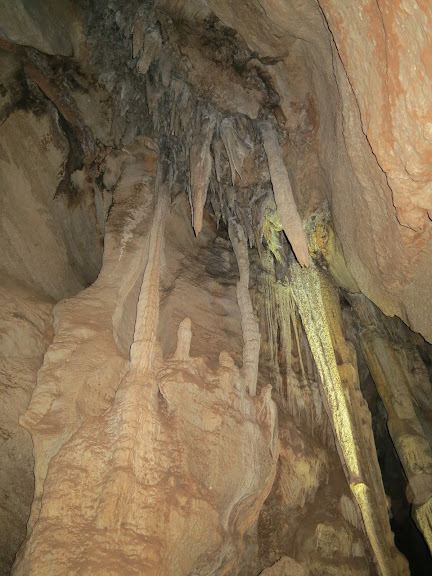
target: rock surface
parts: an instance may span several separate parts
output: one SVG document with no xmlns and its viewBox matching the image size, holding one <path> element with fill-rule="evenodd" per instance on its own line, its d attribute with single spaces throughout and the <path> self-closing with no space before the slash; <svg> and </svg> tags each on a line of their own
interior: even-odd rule
<svg viewBox="0 0 432 576">
<path fill-rule="evenodd" d="M 69 149 L 67 140 L 57 124 L 58 120 L 54 111 L 38 115 L 31 112 L 18 111 L 11 115 L 0 127 L 1 142 L 0 171 L 0 182 L 3 192 L 0 201 L 0 239 L 2 247 L 0 258 L 0 270 L 11 279 L 28 286 L 34 291 L 51 298 L 56 301 L 75 293 L 94 281 L 100 268 L 102 252 L 102 241 L 97 218 L 94 196 L 84 195 L 70 211 L 67 197 L 55 195 L 61 181 Z"/>
<path fill-rule="evenodd" d="M 0 184 L 2 188 L 0 224 L 1 252 L 0 259 L 1 281 L 1 312 L 0 325 L 1 373 L 0 400 L 2 416 L 0 462 L 0 487 L 1 493 L 0 532 L 1 548 L 0 574 L 8 574 L 16 552 L 26 533 L 25 529 L 34 492 L 34 457 L 30 436 L 17 422 L 27 408 L 36 384 L 37 372 L 42 363 L 45 352 L 53 337 L 52 312 L 55 301 L 77 292 L 94 280 L 98 272 L 102 248 L 91 197 L 81 198 L 71 215 L 65 198 L 55 196 L 68 150 L 67 141 L 60 131 L 50 110 L 37 113 L 30 111 L 17 111 L 10 115 L 0 127 Z"/>
<path fill-rule="evenodd" d="M 151 263 L 153 232 L 148 229 L 152 208 L 151 188 L 137 184 L 153 174 L 126 168 L 115 190 L 116 201 L 107 223 L 104 265 L 95 285 L 55 309 L 55 335 L 39 375 L 39 385 L 29 409 L 20 421 L 32 434 L 36 452 L 36 485 L 28 543 L 14 570 L 14 574 L 39 574 L 43 572 L 86 571 L 91 564 L 93 573 L 118 573 L 127 568 L 130 573 L 162 573 L 178 574 L 216 570 L 221 574 L 233 571 L 241 555 L 243 534 L 255 521 L 273 482 L 278 454 L 275 406 L 265 389 L 256 400 L 248 397 L 239 371 L 228 353 L 221 354 L 220 367 L 213 372 L 202 358 L 189 358 L 190 327 L 180 330 L 176 354 L 163 360 L 158 354 L 154 370 L 147 372 L 134 369 L 143 342 L 147 342 L 149 324 L 127 324 L 128 310 L 137 300 L 142 276 L 141 267 L 149 250 L 143 286 Z M 133 337 L 130 365 L 116 345 L 129 348 Z M 136 429 L 132 446 L 128 448 L 128 436 Z M 151 288 L 139 296 L 138 309 Z M 69 368 L 63 376 L 65 358 Z M 128 273 L 119 275 L 119 266 Z M 122 325 L 112 322 L 118 317 Z"/>
<path fill-rule="evenodd" d="M 0 430 L 0 503 L 0 574 L 7 575 L 14 560 L 15 553 L 25 536 L 29 510 L 33 499 L 34 483 L 33 470 L 34 466 L 32 444 L 30 436 L 18 423 L 19 416 L 26 410 L 36 383 L 36 374 L 43 361 L 43 356 L 52 338 L 52 303 L 13 282 L 8 282 L 3 277 L 0 290 L 0 345 L 2 353 L 0 363 L 0 408 L 2 416 Z"/>
<path fill-rule="evenodd" d="M 399 547 L 402 522 L 409 529 L 409 497 L 419 529 L 432 547 L 430 383 L 432 348 L 401 321 L 432 343 L 430 297 L 432 276 L 430 96 L 431 8 L 424 2 L 305 0 L 163 0 L 159 2 L 63 0 L 52 4 L 23 0 L 5 3 L 0 28 L 0 292 L 1 441 L 1 574 L 8 574 L 19 547 L 12 574 L 235 574 L 239 576 L 269 574 L 392 576 L 409 574 L 408 564 L 394 545 L 393 525 Z M 425 551 L 402 542 L 414 575 Z M 391 493 L 395 506 L 390 510 L 386 493 Z M 385 320 L 382 312 L 403 319 Z"/>
<path fill-rule="evenodd" d="M 40 0 L 5 0 L 2 4 L 2 20 L 0 24 L 0 37 L 14 43 L 30 46 L 36 49 L 49 54 L 57 54 L 70 57 L 73 53 L 74 35 L 78 31 L 73 29 L 77 20 L 73 4 L 66 0 L 62 0 L 49 4 Z"/>
</svg>

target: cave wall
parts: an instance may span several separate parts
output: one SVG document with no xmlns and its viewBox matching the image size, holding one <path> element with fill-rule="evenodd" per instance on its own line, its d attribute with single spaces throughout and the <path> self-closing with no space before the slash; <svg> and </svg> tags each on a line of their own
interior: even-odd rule
<svg viewBox="0 0 432 576">
<path fill-rule="evenodd" d="M 0 127 L 1 149 L 0 169 L 1 201 L 0 231 L 2 248 L 0 258 L 1 280 L 1 347 L 2 351 L 1 386 L 2 426 L 1 474 L 1 571 L 8 574 L 20 541 L 24 538 L 34 486 L 34 469 L 33 449 L 30 436 L 19 424 L 19 418 L 27 408 L 36 383 L 36 377 L 47 348 L 53 337 L 52 312 L 55 302 L 82 290 L 86 285 L 92 283 L 98 274 L 102 253 L 102 238 L 97 222 L 94 201 L 86 197 L 78 200 L 71 210 L 67 197 L 55 197 L 68 151 L 68 143 L 57 124 L 58 118 L 51 108 L 34 109 L 29 108 L 13 112 Z"/>
<path fill-rule="evenodd" d="M 285 574 L 409 574 L 408 564 L 394 545 L 368 408 L 361 394 L 357 360 L 340 317 L 339 297 L 368 298 L 387 315 L 396 315 L 430 342 L 430 242 L 428 99 L 428 6 L 418 3 L 303 1 L 228 2 L 164 0 L 158 3 L 84 2 L 60 2 L 48 13 L 43 3 L 6 3 L 0 30 L 0 131 L 2 344 L 2 403 L 7 419 L 2 427 L 3 573 L 7 575 L 21 543 L 13 574 L 114 573 L 150 573 Z M 428 455 L 431 443 L 427 401 L 413 389 L 427 390 L 429 348 L 421 357 L 410 344 L 403 353 L 417 370 L 406 386 L 393 438 L 400 423 L 416 428 L 416 441 Z M 420 529 L 429 540 L 430 468 L 426 457 L 414 472 L 401 440 L 398 453 L 414 495 Z M 317 291 L 328 343 L 309 328 L 307 315 L 318 314 L 305 287 L 313 285 Z M 387 387 L 373 368 L 378 348 L 371 343 L 369 368 L 391 421 Z M 354 461 L 338 423 L 338 409 L 345 410 L 354 443 Z M 366 357 L 369 327 L 360 314 L 354 330 Z M 383 370 L 404 372 L 390 353 Z M 344 408 L 331 400 L 332 390 L 342 390 Z M 334 366 L 331 386 L 322 366 Z M 409 343 L 420 341 L 407 328 L 404 336 Z M 298 277 L 295 258 L 305 267 Z"/>
</svg>

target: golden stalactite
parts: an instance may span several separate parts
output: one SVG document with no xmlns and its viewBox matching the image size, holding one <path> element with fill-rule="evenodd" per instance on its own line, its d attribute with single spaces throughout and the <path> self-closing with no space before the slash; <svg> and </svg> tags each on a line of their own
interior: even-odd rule
<svg viewBox="0 0 432 576">
<path fill-rule="evenodd" d="M 384 504 L 379 498 L 380 494 L 375 494 L 376 480 L 368 478 L 371 474 L 363 474 L 369 466 L 363 461 L 371 456 L 362 447 L 363 432 L 356 420 L 351 401 L 350 391 L 346 385 L 349 379 L 342 379 L 338 368 L 342 368 L 342 374 L 357 374 L 356 369 L 351 371 L 343 370 L 349 363 L 349 350 L 345 344 L 340 322 L 334 302 L 325 279 L 320 282 L 321 274 L 315 264 L 303 269 L 297 264 L 291 264 L 290 269 L 291 287 L 320 377 L 321 389 L 337 442 L 338 449 L 351 490 L 359 506 L 368 538 L 375 555 L 382 576 L 395 576 L 395 574 L 408 574 L 408 565 L 397 552 L 392 542 L 389 524 L 382 512 Z M 341 357 L 342 366 L 338 367 L 335 352 L 335 345 Z"/>
</svg>

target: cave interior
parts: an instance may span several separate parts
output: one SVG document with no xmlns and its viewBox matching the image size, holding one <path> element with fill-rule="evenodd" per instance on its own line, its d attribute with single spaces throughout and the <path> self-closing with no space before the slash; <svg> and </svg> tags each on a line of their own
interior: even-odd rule
<svg viewBox="0 0 432 576">
<path fill-rule="evenodd" d="M 421 576 L 432 574 L 432 4 L 421 0 L 0 0 L 0 576 L 224 576 Z"/>
</svg>

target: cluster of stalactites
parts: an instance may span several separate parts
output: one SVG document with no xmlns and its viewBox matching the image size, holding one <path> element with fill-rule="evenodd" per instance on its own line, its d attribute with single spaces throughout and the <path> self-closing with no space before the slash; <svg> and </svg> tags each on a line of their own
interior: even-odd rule
<svg viewBox="0 0 432 576">
<path fill-rule="evenodd" d="M 165 139 L 170 152 L 174 175 L 179 189 L 188 190 L 193 224 L 196 236 L 201 232 L 205 206 L 208 199 L 218 222 L 222 219 L 227 225 L 229 219 L 234 216 L 244 229 L 250 246 L 255 246 L 261 251 L 262 228 L 266 201 L 273 192 L 283 229 L 301 266 L 309 266 L 308 244 L 301 218 L 298 212 L 280 145 L 277 124 L 273 116 L 259 124 L 243 115 L 226 115 L 218 111 L 209 103 L 198 98 L 188 84 L 176 76 L 174 62 L 168 43 L 164 43 L 159 23 L 154 22 L 145 29 L 142 18 L 136 18 L 132 33 L 132 53 L 138 73 L 145 76 L 147 104 L 154 128 Z M 251 184 L 252 191 L 235 185 L 242 180 L 245 160 L 249 156 L 261 159 L 264 149 L 270 178 L 264 182 Z M 253 169 L 257 174 L 266 169 L 256 160 Z"/>
<path fill-rule="evenodd" d="M 221 220 L 227 224 L 239 268 L 240 278 L 237 288 L 238 300 L 241 313 L 244 343 L 243 367 L 250 392 L 256 393 L 260 336 L 249 293 L 249 271 L 248 246 L 257 248 L 262 256 L 263 229 L 269 216 L 268 203 L 275 201 L 273 212 L 280 225 L 273 238 L 274 254 L 279 254 L 279 235 L 284 231 L 301 266 L 309 266 L 309 257 L 307 239 L 295 201 L 280 145 L 277 124 L 273 117 L 259 123 L 241 115 L 224 115 L 209 103 L 199 99 L 188 84 L 176 76 L 173 60 L 163 40 L 159 25 L 155 23 L 144 29 L 139 18 L 133 27 L 132 52 L 138 73 L 145 76 L 147 103 L 154 129 L 161 136 L 161 145 L 169 156 L 172 178 L 171 186 L 175 195 L 177 190 L 187 190 L 191 208 L 192 225 L 197 236 L 201 232 L 206 202 L 211 205 L 218 225 Z M 280 321 L 286 365 L 289 371 L 291 351 L 291 322 L 299 351 L 300 346 L 295 312 L 290 291 L 280 285 L 273 296 L 279 315 L 289 310 L 288 322 Z M 256 173 L 259 181 L 247 186 L 244 181 L 246 159 L 248 182 L 251 169 Z M 270 326 L 271 304 L 266 307 Z M 303 380 L 304 370 L 301 356 L 299 352 Z M 268 169 L 268 176 L 262 177 Z"/>
<path fill-rule="evenodd" d="M 201 229 L 203 209 L 209 188 L 212 194 L 211 203 L 218 221 L 222 217 L 226 222 L 233 213 L 245 229 L 251 246 L 255 245 L 260 249 L 265 214 L 264 214 L 269 191 L 259 187 L 250 194 L 246 202 L 242 202 L 235 188 L 236 177 L 242 178 L 243 163 L 247 155 L 253 153 L 252 139 L 248 137 L 245 141 L 241 140 L 233 117 L 227 117 L 218 122 L 207 120 L 199 134 L 195 136 L 190 148 L 191 192 L 191 204 L 194 228 L 197 235 Z M 267 159 L 271 183 L 276 204 L 282 227 L 301 266 L 309 266 L 309 255 L 307 237 L 295 201 L 287 169 L 284 162 L 274 122 L 268 121 L 260 123 L 261 138 Z M 221 162 L 222 144 L 229 163 L 232 186 L 223 183 Z M 213 132 L 216 136 L 213 145 L 213 159 L 210 143 Z M 212 171 L 212 158 L 215 166 Z M 243 196 L 249 194 L 243 190 Z"/>
<path fill-rule="evenodd" d="M 278 253 L 272 231 L 274 226 L 280 230 L 278 221 L 274 222 L 272 212 L 266 212 L 271 221 L 266 220 L 264 227 L 267 250 L 263 250 L 257 268 L 256 289 L 254 293 L 254 303 L 259 315 L 261 330 L 263 334 L 262 349 L 262 359 L 268 367 L 271 380 L 278 395 L 280 405 L 293 417 L 295 422 L 306 426 L 311 434 L 320 440 L 326 446 L 334 448 L 333 433 L 328 420 L 316 380 L 311 351 L 300 319 L 290 283 L 286 277 L 283 281 L 277 280 L 275 269 Z"/>
</svg>

